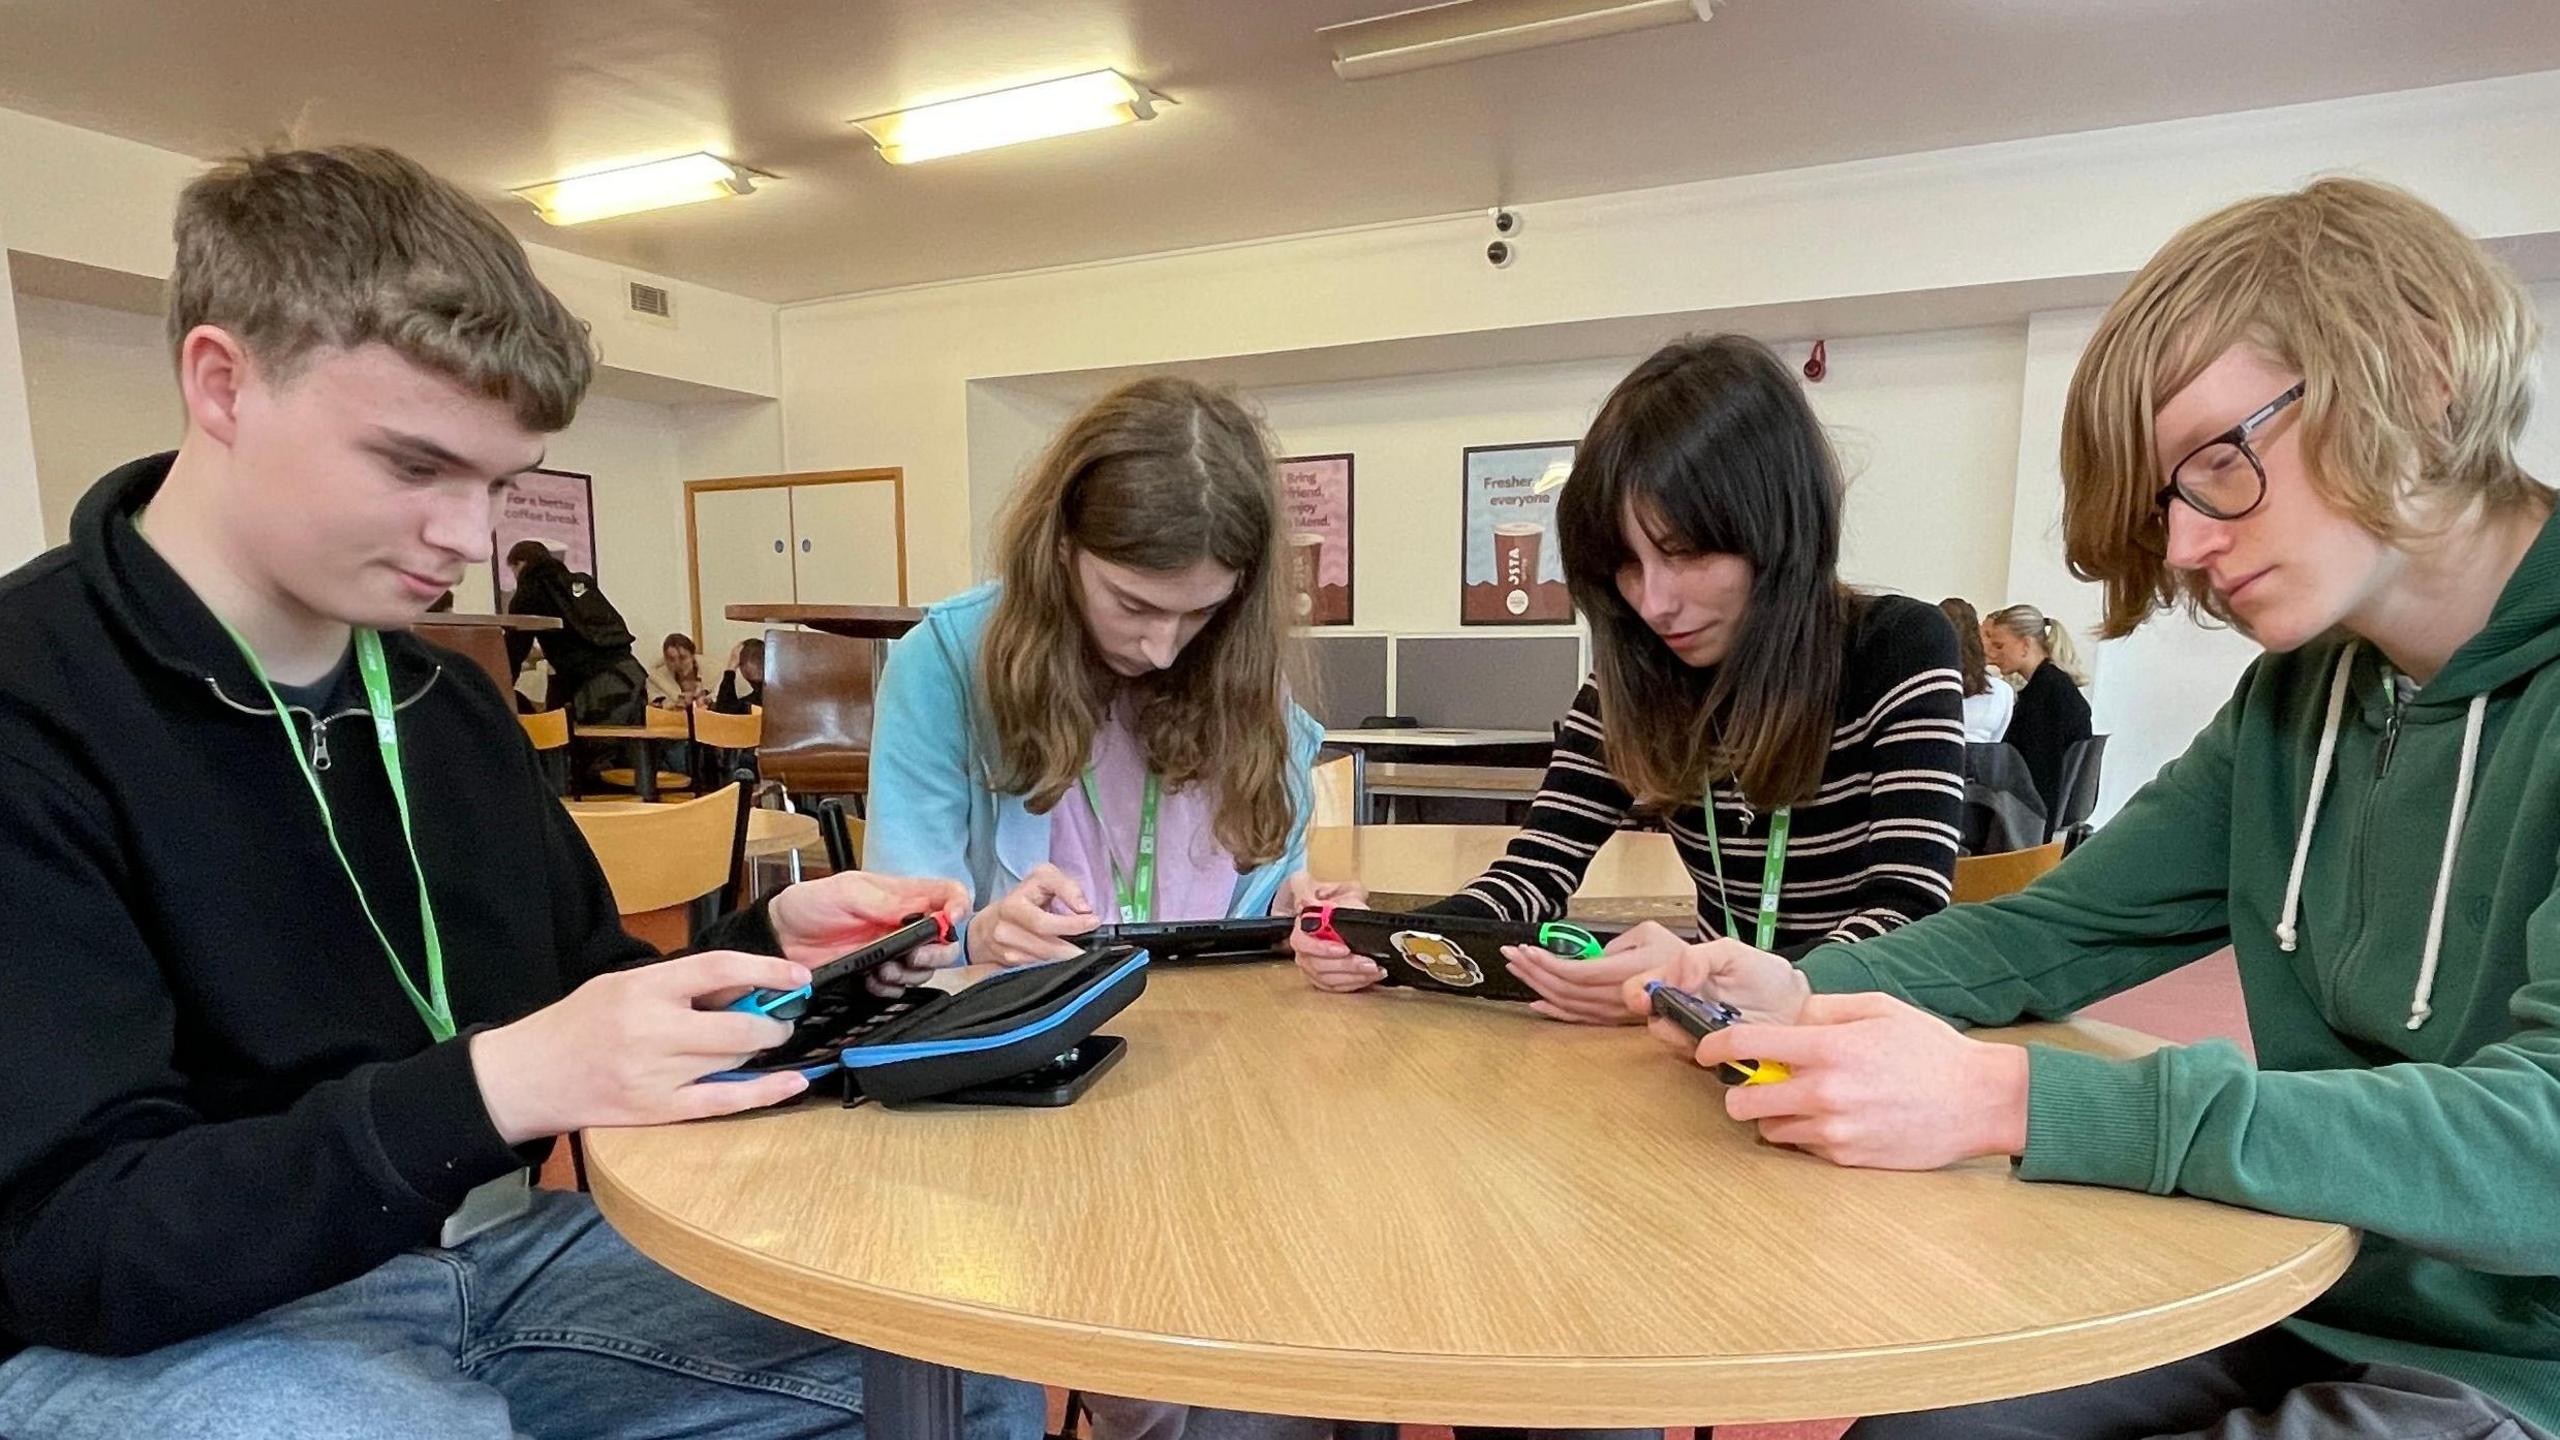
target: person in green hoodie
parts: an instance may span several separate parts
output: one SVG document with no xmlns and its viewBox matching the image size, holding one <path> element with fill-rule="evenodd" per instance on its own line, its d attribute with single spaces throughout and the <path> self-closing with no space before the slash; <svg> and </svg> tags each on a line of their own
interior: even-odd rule
<svg viewBox="0 0 2560 1440">
<path fill-rule="evenodd" d="M 1702 1066 L 1747 1056 L 1784 1062 L 1792 1080 L 1723 1091 L 1725 1109 L 1766 1138 L 1848 1165 L 1917 1169 L 2006 1153 L 2023 1179 L 2178 1193 L 2361 1229 L 2361 1251 L 2341 1281 L 2290 1322 L 2176 1364 L 2048 1395 L 1860 1422 L 1852 1437 L 2537 1437 L 2560 1428 L 2560 655 L 2560 531 L 2548 492 L 2517 464 L 2540 327 L 2517 280 L 2437 211 L 2389 186 L 2332 179 L 2232 206 L 2181 231 L 2135 278 L 2095 333 L 2068 393 L 2062 460 L 2068 552 L 2075 571 L 2104 585 L 2110 636 L 2179 601 L 2234 623 L 2265 649 L 2211 725 L 2092 838 L 2029 890 L 1788 963 L 1729 941 L 1665 951 L 1661 977 L 1737 1005 L 1746 1021 L 1699 1042 L 1656 1028 Z M 2228 947 L 2236 950 L 2258 1062 L 2221 1040 L 2124 1059 L 1976 1041 L 1954 1027 L 2062 1016 Z"/>
</svg>

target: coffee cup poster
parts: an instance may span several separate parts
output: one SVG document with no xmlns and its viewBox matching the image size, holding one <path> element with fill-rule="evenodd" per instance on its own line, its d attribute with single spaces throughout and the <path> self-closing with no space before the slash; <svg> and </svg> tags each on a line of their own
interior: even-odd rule
<svg viewBox="0 0 2560 1440">
<path fill-rule="evenodd" d="M 1352 519 L 1353 457 L 1348 454 L 1285 458 L 1278 462 L 1286 528 L 1285 541 L 1293 617 L 1304 626 L 1350 625 L 1353 616 Z"/>
<path fill-rule="evenodd" d="M 1555 534 L 1556 504 L 1576 451 L 1571 442 L 1467 448 L 1463 462 L 1464 556 L 1460 618 L 1463 625 L 1534 625 L 1570 623 L 1572 610 Z"/>
</svg>

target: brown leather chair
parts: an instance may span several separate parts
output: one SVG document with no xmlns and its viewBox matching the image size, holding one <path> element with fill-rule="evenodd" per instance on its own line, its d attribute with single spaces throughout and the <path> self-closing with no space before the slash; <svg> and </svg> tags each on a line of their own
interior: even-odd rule
<svg viewBox="0 0 2560 1440">
<path fill-rule="evenodd" d="M 873 642 L 819 632 L 776 629 L 767 631 L 762 731 L 757 753 L 759 773 L 766 780 L 779 782 L 788 794 L 809 799 L 831 795 L 860 795 L 867 791 L 874 712 L 876 650 Z"/>
</svg>

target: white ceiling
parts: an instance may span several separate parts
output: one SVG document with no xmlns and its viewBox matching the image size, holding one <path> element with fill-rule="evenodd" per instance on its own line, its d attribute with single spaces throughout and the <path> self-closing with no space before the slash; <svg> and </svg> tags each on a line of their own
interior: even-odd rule
<svg viewBox="0 0 2560 1440">
<path fill-rule="evenodd" d="M 1411 0 L 132 0 L 9 0 L 0 6 L 0 105 L 204 156 L 278 137 L 375 140 L 407 150 L 491 200 L 522 233 L 560 247 L 769 300 L 792 299 L 1743 173 L 2560 68 L 2560 2 L 2534 0 L 1723 0 L 1714 20 L 1349 85 L 1332 78 L 1316 27 L 1408 6 Z M 883 165 L 844 121 L 902 105 L 1109 64 L 1182 102 L 1148 124 L 905 168 Z M 704 148 L 784 178 L 755 197 L 554 231 L 502 193 L 513 185 Z"/>
</svg>

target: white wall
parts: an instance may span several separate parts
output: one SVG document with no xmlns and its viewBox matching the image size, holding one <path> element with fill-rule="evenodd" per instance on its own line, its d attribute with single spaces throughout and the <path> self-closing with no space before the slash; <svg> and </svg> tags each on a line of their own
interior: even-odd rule
<svg viewBox="0 0 2560 1440">
<path fill-rule="evenodd" d="M 2316 172 L 2353 168 L 2414 186 L 2484 236 L 2560 233 L 2560 189 L 2544 160 L 2560 137 L 2560 73 L 2437 89 L 1885 159 L 1532 207 L 1519 262 L 1498 273 L 1481 264 L 1480 216 L 1285 239 L 784 307 L 780 335 L 789 468 L 900 464 L 910 477 L 909 541 L 916 595 L 931 599 L 969 582 L 972 502 L 968 381 L 1484 332 L 1494 356 L 1502 329 L 1618 316 L 1707 311 L 1839 297 L 1881 297 L 2131 271 L 2181 222 L 2245 193 L 2289 186 Z"/>
<path fill-rule="evenodd" d="M 184 433 L 184 420 L 161 322 L 157 317 L 23 295 L 18 302 L 27 394 L 42 499 L 45 544 L 65 542 L 73 509 L 95 480 L 128 460 L 176 447 Z"/>
<path fill-rule="evenodd" d="M 159 320 L 129 312 L 32 297 L 18 298 L 22 346 L 7 351 L 23 357 L 46 544 L 64 540 L 72 509 L 96 477 L 133 457 L 176 446 L 184 428 Z M 752 406 L 676 407 L 591 395 L 573 426 L 550 440 L 549 461 L 556 468 L 593 473 L 595 479 L 600 577 L 648 651 L 660 635 L 690 626 L 681 494 L 683 437 L 722 458 L 773 458 L 771 402 L 764 402 L 766 444 L 753 444 L 754 417 L 726 412 L 696 421 L 696 411 L 736 412 Z M 474 567 L 456 593 L 459 609 L 486 610 L 494 603 L 485 567 Z"/>
<path fill-rule="evenodd" d="M 13 568 L 44 548 L 43 505 L 27 403 L 16 297 L 9 281 L 9 262 L 4 236 L 0 236 L 0 573 Z"/>
</svg>

